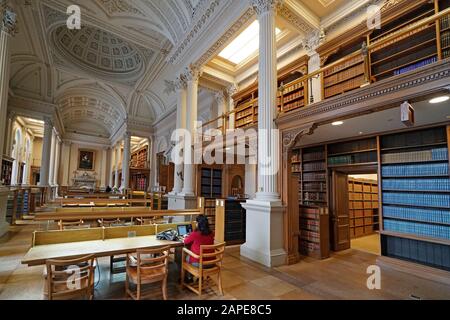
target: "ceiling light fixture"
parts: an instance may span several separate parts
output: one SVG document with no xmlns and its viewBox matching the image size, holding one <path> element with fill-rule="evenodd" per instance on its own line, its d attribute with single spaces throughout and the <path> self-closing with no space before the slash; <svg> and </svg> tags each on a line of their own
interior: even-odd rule
<svg viewBox="0 0 450 320">
<path fill-rule="evenodd" d="M 342 121 L 336 121 L 331 124 L 334 126 L 338 126 L 343 125 L 344 122 Z"/>
<path fill-rule="evenodd" d="M 449 100 L 450 98 L 449 96 L 440 96 L 435 98 L 434 98 L 429 101 L 430 104 L 435 104 L 444 102 Z"/>
</svg>

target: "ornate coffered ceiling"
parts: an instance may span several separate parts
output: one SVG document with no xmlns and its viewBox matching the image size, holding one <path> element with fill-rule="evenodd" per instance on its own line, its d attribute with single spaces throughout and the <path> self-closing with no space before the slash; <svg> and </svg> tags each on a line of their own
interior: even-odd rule
<svg viewBox="0 0 450 320">
<path fill-rule="evenodd" d="M 113 75 L 119 78 L 116 79 L 132 80 L 140 77 L 144 69 L 144 60 L 139 50 L 134 46 L 121 38 L 101 29 L 92 27 L 84 27 L 80 30 L 70 30 L 65 26 L 59 26 L 53 32 L 52 37 L 53 43 L 59 54 L 63 57 L 89 72 L 94 72 L 100 77 Z M 154 53 L 148 50 L 147 54 L 151 57 Z"/>
</svg>

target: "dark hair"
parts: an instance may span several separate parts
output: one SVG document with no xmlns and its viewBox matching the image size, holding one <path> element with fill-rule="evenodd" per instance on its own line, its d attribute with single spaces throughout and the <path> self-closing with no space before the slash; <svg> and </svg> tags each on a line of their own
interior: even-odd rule
<svg viewBox="0 0 450 320">
<path fill-rule="evenodd" d="M 211 234 L 211 231 L 209 227 L 209 223 L 207 217 L 204 215 L 200 215 L 196 218 L 197 226 L 197 230 L 201 232 L 202 235 L 207 235 Z"/>
</svg>

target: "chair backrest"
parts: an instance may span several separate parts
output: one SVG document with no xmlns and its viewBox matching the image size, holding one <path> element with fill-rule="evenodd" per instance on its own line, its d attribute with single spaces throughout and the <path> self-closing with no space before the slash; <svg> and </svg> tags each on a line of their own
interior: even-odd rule
<svg viewBox="0 0 450 320">
<path fill-rule="evenodd" d="M 152 278 L 159 275 L 163 276 L 168 273 L 168 260 L 170 247 L 168 246 L 159 248 L 155 249 L 141 249 L 137 250 L 137 270 L 138 278 L 140 278 L 143 271 L 154 270 L 159 272 L 152 273 Z"/>
<path fill-rule="evenodd" d="M 104 239 L 126 238 L 133 234 L 133 236 L 144 236 L 155 235 L 156 229 L 154 225 L 145 225 L 141 226 L 127 226 L 109 227 L 104 229 Z"/>
<path fill-rule="evenodd" d="M 46 260 L 47 276 L 47 281 L 48 299 L 52 300 L 55 298 L 70 298 L 79 295 L 91 295 L 93 283 L 94 271 L 94 261 L 95 257 L 92 254 L 81 258 L 69 260 Z"/>
<path fill-rule="evenodd" d="M 220 267 L 221 265 L 226 244 L 223 242 L 224 243 L 220 243 L 212 245 L 201 245 L 200 248 L 200 267 L 203 268 L 206 266 L 216 266 Z"/>
</svg>

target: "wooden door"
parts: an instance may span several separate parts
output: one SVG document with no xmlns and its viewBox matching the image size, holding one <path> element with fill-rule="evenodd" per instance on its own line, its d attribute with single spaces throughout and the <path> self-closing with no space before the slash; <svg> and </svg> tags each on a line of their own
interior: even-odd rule
<svg viewBox="0 0 450 320">
<path fill-rule="evenodd" d="M 338 251 L 345 250 L 350 248 L 350 238 L 349 211 L 348 204 L 349 206 L 348 187 L 348 175 L 334 170 L 332 173 L 332 184 L 331 215 L 332 245 L 334 251 Z"/>
</svg>

